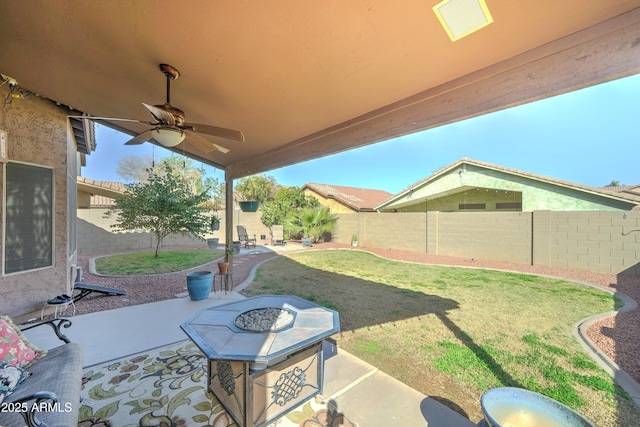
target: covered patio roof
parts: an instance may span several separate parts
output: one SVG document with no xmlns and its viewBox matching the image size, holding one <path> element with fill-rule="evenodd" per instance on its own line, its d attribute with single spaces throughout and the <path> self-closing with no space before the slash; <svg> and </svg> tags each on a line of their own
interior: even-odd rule
<svg viewBox="0 0 640 427">
<path fill-rule="evenodd" d="M 71 107 L 70 113 L 150 121 L 151 116 L 141 103 L 158 104 L 165 102 L 165 80 L 157 65 L 168 62 L 179 70 L 182 76 L 172 83 L 171 103 L 186 112 L 187 121 L 241 130 L 247 139 L 244 143 L 217 138 L 209 139 L 229 149 L 229 153 L 201 151 L 187 139 L 172 150 L 225 170 L 227 181 L 396 137 L 640 72 L 640 0 L 585 1 L 581 0 L 486 0 L 493 23 L 453 43 L 431 8 L 439 1 L 409 0 L 400 3 L 368 0 L 309 2 L 294 0 L 240 2 L 232 0 L 136 1 L 27 0 L 0 4 L 0 73 L 17 80 L 18 88 Z M 112 122 L 121 130 L 136 135 L 149 127 L 129 122 Z M 126 145 L 108 149 L 127 150 Z"/>
</svg>

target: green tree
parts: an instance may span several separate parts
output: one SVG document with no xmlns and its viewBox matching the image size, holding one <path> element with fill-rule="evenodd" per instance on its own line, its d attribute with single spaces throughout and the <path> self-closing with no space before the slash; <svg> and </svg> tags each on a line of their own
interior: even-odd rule
<svg viewBox="0 0 640 427">
<path fill-rule="evenodd" d="M 260 221 L 269 228 L 272 238 L 273 236 L 271 229 L 273 225 L 277 225 L 284 224 L 287 217 L 291 215 L 298 209 L 306 207 L 315 207 L 319 205 L 318 200 L 312 196 L 307 196 L 301 188 L 295 187 L 279 187 L 276 191 L 272 200 L 263 203 L 261 207 L 262 216 Z"/>
<path fill-rule="evenodd" d="M 240 200 L 251 201 L 258 201 L 262 203 L 273 199 L 275 193 L 277 188 L 277 184 L 274 177 L 267 175 L 255 175 L 253 176 L 241 178 L 235 188 L 236 194 Z"/>
<path fill-rule="evenodd" d="M 206 172 L 202 165 L 198 166 L 196 165 L 194 160 L 180 155 L 171 155 L 171 156 L 164 158 L 155 165 L 154 173 L 160 174 L 164 174 L 168 173 L 183 181 L 186 186 L 195 194 L 200 193 L 205 190 L 205 178 Z"/>
<path fill-rule="evenodd" d="M 219 179 L 215 177 L 206 176 L 204 183 L 205 188 L 209 191 L 211 198 L 207 203 L 207 206 L 212 210 L 216 211 L 225 207 L 225 191 L 226 186 L 224 182 Z"/>
<path fill-rule="evenodd" d="M 185 182 L 194 194 L 207 191 L 212 197 L 204 203 L 207 208 L 214 211 L 224 208 L 225 192 L 225 184 L 218 178 L 205 175 L 206 171 L 202 165 L 197 166 L 195 160 L 179 155 L 173 155 L 163 159 L 156 165 L 155 172 L 162 173 L 169 167 L 174 175 Z"/>
<path fill-rule="evenodd" d="M 287 219 L 284 224 L 286 229 L 293 233 L 302 233 L 304 238 L 311 238 L 315 241 L 320 241 L 326 233 L 331 232 L 337 220 L 337 216 L 331 213 L 327 207 L 307 207 L 296 210 Z"/>
<path fill-rule="evenodd" d="M 611 186 L 616 187 L 614 186 L 619 186 L 624 185 L 618 180 L 612 180 L 609 184 L 605 185 L 608 187 Z"/>
<path fill-rule="evenodd" d="M 209 229 L 211 222 L 209 217 L 202 214 L 208 209 L 202 204 L 209 199 L 208 191 L 204 191 L 194 194 L 188 184 L 173 172 L 171 166 L 167 166 L 164 173 L 149 173 L 149 182 L 126 184 L 124 193 L 115 198 L 115 203 L 105 215 L 106 218 L 117 212 L 116 224 L 111 226 L 117 231 L 138 230 L 147 230 L 153 233 L 156 238 L 155 258 L 159 256 L 159 248 L 164 238 L 170 234 L 191 235 L 203 238 Z"/>
</svg>

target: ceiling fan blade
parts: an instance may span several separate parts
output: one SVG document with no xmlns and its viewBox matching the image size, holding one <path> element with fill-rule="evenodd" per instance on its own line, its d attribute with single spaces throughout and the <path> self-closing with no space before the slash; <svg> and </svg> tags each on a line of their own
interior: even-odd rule
<svg viewBox="0 0 640 427">
<path fill-rule="evenodd" d="M 156 120 L 166 125 L 175 126 L 175 117 L 170 112 L 152 105 L 147 104 L 143 102 L 142 104 L 149 110 Z"/>
<path fill-rule="evenodd" d="M 188 132 L 189 139 L 188 140 L 189 143 L 200 151 L 208 154 L 216 150 L 221 152 L 225 154 L 229 152 L 230 150 L 220 145 L 214 143 L 201 136 L 194 132 Z"/>
<path fill-rule="evenodd" d="M 151 130 L 148 130 L 136 136 L 130 140 L 125 143 L 125 145 L 138 145 L 148 141 L 152 139 L 152 135 Z"/>
<path fill-rule="evenodd" d="M 242 132 L 235 130 L 208 125 L 193 123 L 184 123 L 184 127 L 190 128 L 196 132 L 241 142 L 245 142 L 245 138 Z"/>
<path fill-rule="evenodd" d="M 216 149 L 224 154 L 228 153 L 230 150 L 225 147 L 221 146 L 217 144 L 213 143 L 213 144 L 216 148 Z"/>
<path fill-rule="evenodd" d="M 132 119 L 120 118 L 104 117 L 82 116 L 67 116 L 68 118 L 81 119 L 86 119 L 96 121 L 121 121 L 151 125 L 156 125 L 159 123 L 155 122 L 143 121 Z"/>
</svg>

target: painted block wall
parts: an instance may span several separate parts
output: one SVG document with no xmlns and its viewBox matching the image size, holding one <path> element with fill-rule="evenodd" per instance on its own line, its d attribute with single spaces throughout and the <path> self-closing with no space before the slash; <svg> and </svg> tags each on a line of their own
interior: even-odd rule
<svg viewBox="0 0 640 427">
<path fill-rule="evenodd" d="M 498 260 L 524 264 L 531 264 L 531 212 L 460 212 L 458 213 L 440 213 L 438 217 L 438 234 L 436 238 L 438 254 L 465 258 Z"/>
<path fill-rule="evenodd" d="M 350 245 L 352 235 L 358 235 L 359 246 L 385 248 L 468 258 L 507 261 L 517 263 L 580 269 L 600 272 L 640 276 L 640 211 L 617 212 L 603 211 L 569 212 L 536 211 L 532 212 L 426 212 L 404 213 L 358 213 L 340 214 L 331 240 Z M 153 238 L 146 233 L 132 233 L 115 236 L 108 232 L 108 224 L 102 223 L 101 214 L 92 210 L 78 210 L 79 253 L 106 253 L 119 249 L 153 249 Z M 269 230 L 260 222 L 260 212 L 252 213 L 234 211 L 234 240 L 238 240 L 235 225 L 244 224 L 250 234 L 256 234 L 259 244 L 270 244 Z M 166 246 L 206 246 L 206 242 L 178 237 L 167 242 Z M 223 222 L 214 236 L 224 242 L 224 212 L 219 212 Z"/>
<path fill-rule="evenodd" d="M 152 233 L 143 231 L 137 232 L 114 232 L 111 227 L 115 222 L 115 215 L 109 218 L 103 218 L 107 209 L 78 209 L 78 252 L 83 255 L 123 252 L 134 250 L 155 250 L 156 241 Z M 244 225 L 250 235 L 256 234 L 259 243 L 263 243 L 260 238 L 264 234 L 266 238 L 264 243 L 270 243 L 269 229 L 263 225 L 260 220 L 261 212 L 252 213 L 239 211 L 234 211 L 234 218 L 233 239 L 238 240 L 236 225 Z M 163 241 L 163 247 L 207 247 L 207 241 L 187 236 L 169 235 Z M 219 244 L 224 246 L 225 238 L 225 211 L 218 211 L 218 216 L 221 220 L 220 229 L 208 234 L 205 238 L 215 237 L 219 238 Z"/>
<path fill-rule="evenodd" d="M 549 265 L 567 268 L 572 268 L 609 273 L 623 273 L 627 275 L 640 276 L 640 212 L 636 211 L 629 212 L 576 212 L 572 213 L 560 212 L 550 212 L 549 217 L 549 241 L 550 248 Z"/>
<path fill-rule="evenodd" d="M 598 272 L 640 276 L 640 211 L 582 211 L 574 212 L 535 211 L 529 212 L 445 212 L 410 213 L 365 213 L 339 214 L 336 228 L 335 241 L 349 245 L 351 234 L 359 233 L 359 247 L 374 247 L 413 251 L 429 254 L 502 261 L 526 264 L 578 269 Z"/>
</svg>

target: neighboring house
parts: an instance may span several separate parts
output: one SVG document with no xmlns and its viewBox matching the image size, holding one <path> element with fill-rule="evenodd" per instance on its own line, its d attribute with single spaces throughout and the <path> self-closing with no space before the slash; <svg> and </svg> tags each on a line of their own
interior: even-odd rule
<svg viewBox="0 0 640 427">
<path fill-rule="evenodd" d="M 439 170 L 427 178 L 416 183 L 375 207 L 379 211 L 415 212 L 436 211 L 446 212 L 469 211 L 527 211 L 544 210 L 561 211 L 622 210 L 626 211 L 636 209 L 640 206 L 640 192 L 637 187 L 618 191 L 582 185 L 466 158 L 464 158 Z"/>
<path fill-rule="evenodd" d="M 369 212 L 374 210 L 374 207 L 393 196 L 392 194 L 382 190 L 368 189 L 312 183 L 307 183 L 302 188 L 306 194 L 314 197 L 319 200 L 320 204 L 324 206 L 329 207 L 332 213 L 342 213 Z"/>
<path fill-rule="evenodd" d="M 108 208 L 114 204 L 114 198 L 118 195 L 124 193 L 125 187 L 123 183 L 119 182 L 98 181 L 79 176 L 77 178 L 78 209 L 101 208 Z"/>
<path fill-rule="evenodd" d="M 83 121 L 66 118 L 71 110 L 65 106 L 31 93 L 16 99 L 9 96 L 9 86 L 0 86 L 0 99 L 4 100 L 0 110 L 0 127 L 6 134 L 6 157 L 0 161 L 0 186 L 3 190 L 0 205 L 3 226 L 0 232 L 0 243 L 2 247 L 2 268 L 0 282 L 0 313 L 11 316 L 20 321 L 39 316 L 44 303 L 50 298 L 62 294 L 70 294 L 74 283 L 77 259 L 76 230 L 76 178 L 85 156 L 95 149 L 93 125 L 86 125 Z"/>
<path fill-rule="evenodd" d="M 628 186 L 622 185 L 624 186 L 607 186 L 603 187 L 603 190 L 614 193 L 618 194 L 624 197 L 630 197 L 634 199 L 640 199 L 640 185 L 632 185 Z M 634 209 L 640 209 L 640 204 Z"/>
</svg>

